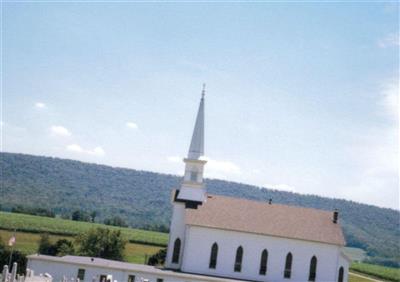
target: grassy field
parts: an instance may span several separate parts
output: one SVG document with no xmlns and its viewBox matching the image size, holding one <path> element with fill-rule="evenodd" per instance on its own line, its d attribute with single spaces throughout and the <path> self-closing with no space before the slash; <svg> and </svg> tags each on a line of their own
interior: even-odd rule
<svg viewBox="0 0 400 282">
<path fill-rule="evenodd" d="M 362 278 L 351 274 L 352 273 L 349 273 L 349 277 L 348 282 L 372 282 L 372 280 L 366 278 Z"/>
<path fill-rule="evenodd" d="M 161 247 L 133 243 L 127 243 L 125 248 L 125 252 L 124 256 L 126 261 L 134 263 L 144 263 L 146 258 L 159 251 Z M 16 234 L 16 240 L 15 249 L 20 251 L 26 255 L 36 253 L 38 248 L 38 243 L 40 238 L 40 234 L 36 233 L 18 232 Z M 12 231 L 0 230 L 0 236 L 6 244 L 8 240 L 12 235 Z M 50 239 L 54 242 L 60 239 L 67 239 L 73 241 L 75 237 L 71 236 L 50 235 Z"/>
<path fill-rule="evenodd" d="M 16 239 L 15 249 L 20 251 L 25 254 L 32 254 L 37 252 L 39 239 L 40 239 L 40 234 L 27 233 L 21 232 L 17 232 L 16 235 L 17 241 Z M 0 230 L 0 236 L 6 245 L 13 232 L 4 230 Z M 66 239 L 73 240 L 73 237 L 51 235 L 51 241 L 55 242 L 56 241 L 60 239 Z"/>
<path fill-rule="evenodd" d="M 117 229 L 121 231 L 125 238 L 131 242 L 140 243 L 144 243 L 163 246 L 167 244 L 168 238 L 168 234 L 164 233 L 128 228 L 115 227 L 102 224 L 95 223 L 81 222 L 56 218 L 42 217 L 23 214 L 0 212 L 0 229 L 7 230 L 11 230 L 18 229 L 16 230 L 32 233 L 41 233 L 45 232 L 54 235 L 69 236 L 73 236 L 95 227 L 106 227 L 112 229 Z"/>
<path fill-rule="evenodd" d="M 52 241 L 64 238 L 72 241 L 77 234 L 84 232 L 92 228 L 99 227 L 105 227 L 113 230 L 117 229 L 121 231 L 125 239 L 130 242 L 126 244 L 125 253 L 125 260 L 129 262 L 140 263 L 144 263 L 146 258 L 157 252 L 161 247 L 166 245 L 168 240 L 168 234 L 164 233 L 128 228 L 124 228 L 109 226 L 102 224 L 83 222 L 53 218 L 28 215 L 14 213 L 0 212 L 0 237 L 6 242 L 11 236 L 11 230 L 17 229 L 17 238 L 15 248 L 26 254 L 37 253 L 38 244 L 40 237 L 40 233 L 49 233 Z"/>
<path fill-rule="evenodd" d="M 370 275 L 374 277 L 384 279 L 384 280 L 400 282 L 400 269 L 398 268 L 393 268 L 375 265 L 364 263 L 353 263 L 350 268 L 352 271 L 365 274 Z"/>
</svg>

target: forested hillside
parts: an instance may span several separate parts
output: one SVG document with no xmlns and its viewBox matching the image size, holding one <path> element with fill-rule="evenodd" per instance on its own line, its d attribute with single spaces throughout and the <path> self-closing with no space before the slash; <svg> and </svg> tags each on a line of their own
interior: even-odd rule
<svg viewBox="0 0 400 282">
<path fill-rule="evenodd" d="M 10 210 L 18 205 L 22 205 L 28 208 L 43 208 L 51 210 L 58 215 L 69 214 L 75 210 L 83 210 L 89 212 L 97 211 L 97 220 L 101 221 L 108 217 L 117 215 L 124 219 L 130 226 L 142 228 L 157 225 L 163 225 L 168 226 L 171 213 L 170 196 L 171 189 L 178 188 L 180 177 L 170 175 L 84 163 L 77 161 L 10 153 L 1 153 L 0 165 L 1 171 L 1 178 L 0 205 L 2 210 Z M 393 265 L 399 262 L 400 256 L 400 232 L 399 228 L 400 213 L 394 210 L 381 208 L 345 200 L 333 199 L 260 188 L 254 186 L 218 180 L 206 179 L 207 190 L 212 193 L 262 201 L 272 198 L 273 202 L 310 207 L 328 210 L 339 209 L 348 245 L 365 249 L 374 261 Z"/>
</svg>

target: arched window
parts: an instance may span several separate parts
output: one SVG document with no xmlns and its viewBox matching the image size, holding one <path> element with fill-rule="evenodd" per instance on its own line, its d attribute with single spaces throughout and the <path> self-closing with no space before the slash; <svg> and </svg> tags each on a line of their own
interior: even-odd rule
<svg viewBox="0 0 400 282">
<path fill-rule="evenodd" d="M 340 267 L 339 272 L 338 278 L 338 282 L 343 282 L 344 278 L 344 268 L 342 267 Z"/>
<path fill-rule="evenodd" d="M 173 253 L 172 258 L 172 263 L 179 263 L 180 250 L 181 246 L 181 240 L 178 238 L 177 238 L 174 243 Z"/>
<path fill-rule="evenodd" d="M 314 256 L 313 256 L 310 262 L 309 277 L 309 281 L 315 281 L 316 279 L 317 260 L 318 259 Z"/>
<path fill-rule="evenodd" d="M 259 274 L 262 275 L 266 275 L 267 269 L 268 253 L 269 252 L 265 249 L 264 249 L 261 255 L 260 267 Z"/>
<path fill-rule="evenodd" d="M 241 272 L 242 263 L 243 255 L 243 250 L 242 246 L 241 246 L 237 248 L 235 261 L 234 270 L 236 272 Z"/>
<path fill-rule="evenodd" d="M 210 257 L 209 268 L 214 269 L 216 268 L 218 252 L 218 247 L 217 243 L 214 243 L 211 248 L 211 253 Z"/>
<path fill-rule="evenodd" d="M 284 278 L 289 278 L 291 277 L 292 261 L 293 257 L 292 259 L 292 254 L 289 252 L 286 257 L 285 267 L 284 272 Z"/>
</svg>

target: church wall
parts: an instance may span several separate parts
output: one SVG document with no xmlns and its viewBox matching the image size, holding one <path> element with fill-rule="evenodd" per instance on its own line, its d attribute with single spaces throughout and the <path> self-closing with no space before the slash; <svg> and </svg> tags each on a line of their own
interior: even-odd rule
<svg viewBox="0 0 400 282">
<path fill-rule="evenodd" d="M 316 281 L 337 281 L 337 275 L 340 253 L 340 247 L 334 245 L 318 243 L 252 234 L 248 233 L 237 232 L 193 226 L 187 226 L 186 241 L 186 245 L 184 251 L 184 260 L 181 268 L 183 272 L 199 273 L 207 275 L 214 275 L 259 281 L 308 281 L 309 270 L 311 257 L 315 255 L 317 258 L 317 268 Z M 211 247 L 214 242 L 217 242 L 219 249 L 216 269 L 209 269 L 209 263 Z M 283 275 L 286 256 L 290 251 L 293 256 L 292 272 L 291 279 L 284 279 Z M 239 246 L 242 246 L 244 251 L 243 255 L 242 272 L 234 272 L 234 264 L 236 251 Z M 264 249 L 268 249 L 268 253 L 267 275 L 259 275 L 259 271 L 261 254 Z"/>
<path fill-rule="evenodd" d="M 350 266 L 351 262 L 347 259 L 341 254 L 339 258 L 339 264 L 338 268 L 340 268 L 342 266 L 344 269 L 344 281 L 348 281 L 348 270 Z"/>
<path fill-rule="evenodd" d="M 176 203 L 176 201 L 173 205 L 173 212 L 171 220 L 170 230 L 169 237 L 169 241 L 167 250 L 166 267 L 168 268 L 172 268 L 176 269 L 180 268 L 180 264 L 182 260 L 183 250 L 185 243 L 185 226 L 184 222 L 185 222 L 184 218 L 185 214 L 185 207 L 183 203 Z M 178 264 L 173 264 L 172 259 L 173 249 L 176 238 L 180 238 L 181 242 L 181 250 L 179 262 Z"/>
</svg>

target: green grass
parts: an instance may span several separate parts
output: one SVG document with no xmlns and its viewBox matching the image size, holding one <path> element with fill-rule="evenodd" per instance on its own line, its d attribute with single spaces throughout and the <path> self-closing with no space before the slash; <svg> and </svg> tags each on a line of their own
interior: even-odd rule
<svg viewBox="0 0 400 282">
<path fill-rule="evenodd" d="M 127 243 L 125 247 L 124 258 L 125 261 L 135 263 L 139 263 L 143 264 L 148 257 L 158 252 L 162 248 L 155 246 L 145 245 L 133 243 Z M 40 234 L 36 233 L 18 232 L 16 234 L 16 242 L 14 248 L 20 251 L 26 255 L 33 254 L 37 252 L 38 247 L 38 243 L 40 239 Z M 7 244 L 8 240 L 12 235 L 13 232 L 4 230 L 0 230 L 0 238 Z M 73 241 L 75 237 L 71 236 L 50 235 L 50 240 L 54 242 L 60 239 L 67 239 Z"/>
<path fill-rule="evenodd" d="M 125 249 L 125 253 L 124 260 L 128 262 L 143 264 L 144 264 L 147 258 L 156 253 L 161 249 L 163 249 L 161 247 L 145 245 L 131 243 L 127 243 Z"/>
<path fill-rule="evenodd" d="M 102 224 L 95 223 L 81 222 L 56 218 L 43 217 L 23 214 L 0 212 L 0 229 L 7 230 L 12 230 L 16 229 L 19 231 L 34 233 L 43 233 L 45 232 L 53 235 L 70 236 L 74 236 L 80 233 L 82 233 L 92 228 L 99 227 L 122 230 L 121 231 L 124 237 L 132 243 L 141 243 L 160 246 L 165 246 L 168 241 L 168 234 L 164 233 L 128 228 L 115 227 Z"/>
<path fill-rule="evenodd" d="M 348 282 L 373 282 L 370 279 L 364 278 L 359 277 L 354 275 L 350 273 L 349 272 L 349 277 Z"/>
<path fill-rule="evenodd" d="M 15 249 L 18 250 L 27 255 L 32 254 L 37 252 L 39 239 L 40 239 L 40 234 L 34 233 L 17 232 L 16 235 L 16 242 L 14 246 Z M 7 244 L 10 237 L 12 236 L 13 232 L 4 230 L 0 230 L 0 236 L 6 245 Z M 51 235 L 51 241 L 55 241 L 61 239 L 67 239 L 72 240 L 75 238 L 66 236 Z"/>
<path fill-rule="evenodd" d="M 350 268 L 352 271 L 361 273 L 373 276 L 374 277 L 384 279 L 390 281 L 394 281 L 399 282 L 400 280 L 400 269 L 398 268 L 385 267 L 383 266 L 375 265 L 364 263 L 353 263 Z"/>
</svg>

